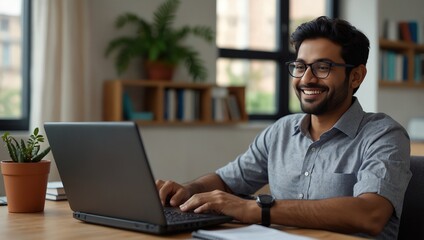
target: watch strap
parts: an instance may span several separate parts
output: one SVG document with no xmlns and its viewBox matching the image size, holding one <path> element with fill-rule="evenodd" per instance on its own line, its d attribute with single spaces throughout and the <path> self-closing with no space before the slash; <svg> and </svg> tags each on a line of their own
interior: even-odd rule
<svg viewBox="0 0 424 240">
<path fill-rule="evenodd" d="M 261 224 L 262 226 L 266 226 L 266 227 L 270 226 L 270 207 L 268 206 L 263 206 L 262 208 L 261 206 L 262 212 L 261 217 L 262 219 Z"/>
</svg>

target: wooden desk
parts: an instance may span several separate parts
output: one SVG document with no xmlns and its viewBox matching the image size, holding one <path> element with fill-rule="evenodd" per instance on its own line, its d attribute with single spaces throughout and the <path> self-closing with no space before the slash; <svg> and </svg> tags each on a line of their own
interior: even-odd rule
<svg viewBox="0 0 424 240">
<path fill-rule="evenodd" d="M 147 240 L 160 239 L 189 239 L 192 233 L 186 233 L 164 236 L 160 236 L 145 234 L 137 232 L 118 229 L 91 224 L 84 223 L 72 217 L 72 212 L 69 207 L 67 201 L 56 202 L 50 201 L 46 201 L 45 211 L 41 213 L 24 214 L 20 213 L 9 213 L 6 206 L 0 207 L 0 233 L 1 239 L 17 239 L 21 240 L 30 239 L 44 239 L 42 240 L 57 239 L 143 239 Z M 326 231 L 303 229 L 283 229 L 287 232 L 300 235 L 313 237 L 317 239 L 339 240 L 360 239 L 350 236 Z M 226 224 L 218 228 L 227 228 L 241 226 L 245 226 L 240 224 Z"/>
</svg>

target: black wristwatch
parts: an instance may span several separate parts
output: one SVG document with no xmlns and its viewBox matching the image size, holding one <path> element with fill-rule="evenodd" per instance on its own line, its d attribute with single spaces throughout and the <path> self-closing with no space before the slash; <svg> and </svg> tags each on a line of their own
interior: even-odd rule
<svg viewBox="0 0 424 240">
<path fill-rule="evenodd" d="M 256 200 L 257 204 L 261 207 L 262 211 L 262 221 L 261 225 L 266 226 L 268 227 L 270 224 L 270 208 L 274 205 L 275 201 L 275 198 L 271 195 L 263 194 L 261 194 L 257 196 Z"/>
</svg>

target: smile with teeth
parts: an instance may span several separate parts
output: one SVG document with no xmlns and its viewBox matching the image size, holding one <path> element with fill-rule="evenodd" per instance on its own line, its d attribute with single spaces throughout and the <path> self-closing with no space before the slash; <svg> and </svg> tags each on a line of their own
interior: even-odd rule
<svg viewBox="0 0 424 240">
<path fill-rule="evenodd" d="M 304 90 L 306 89 L 302 90 L 302 92 L 306 95 L 317 95 L 322 93 L 324 91 L 320 90 Z"/>
</svg>

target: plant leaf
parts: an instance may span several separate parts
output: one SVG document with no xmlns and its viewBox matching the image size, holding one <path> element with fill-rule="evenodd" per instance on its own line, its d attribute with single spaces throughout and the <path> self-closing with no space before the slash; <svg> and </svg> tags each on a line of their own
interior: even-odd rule
<svg viewBox="0 0 424 240">
<path fill-rule="evenodd" d="M 39 130 L 39 129 L 40 128 L 36 127 L 33 132 L 34 137 L 35 136 L 38 136 Z"/>
<path fill-rule="evenodd" d="M 189 72 L 192 76 L 194 81 L 198 80 L 202 81 L 206 79 L 207 77 L 207 71 L 203 64 L 202 60 L 198 57 L 198 54 L 193 52 L 192 55 L 191 55 L 186 58 L 186 62 L 185 62 L 189 70 Z"/>
<path fill-rule="evenodd" d="M 31 162 L 38 162 L 42 160 L 50 151 L 51 150 L 50 146 L 48 147 L 37 155 L 31 159 Z"/>
<path fill-rule="evenodd" d="M 138 26 L 139 19 L 140 20 L 138 16 L 132 13 L 125 13 L 125 14 L 118 16 L 118 17 L 115 23 L 116 28 L 118 28 L 119 29 L 128 24 L 133 24 L 136 26 Z"/>
<path fill-rule="evenodd" d="M 170 29 L 172 24 L 175 19 L 175 14 L 180 2 L 179 0 L 168 0 L 159 6 L 157 10 L 154 13 L 154 18 L 153 23 L 154 27 L 157 31 L 157 33 L 156 34 L 160 35 L 162 34 L 169 29 Z"/>
</svg>

